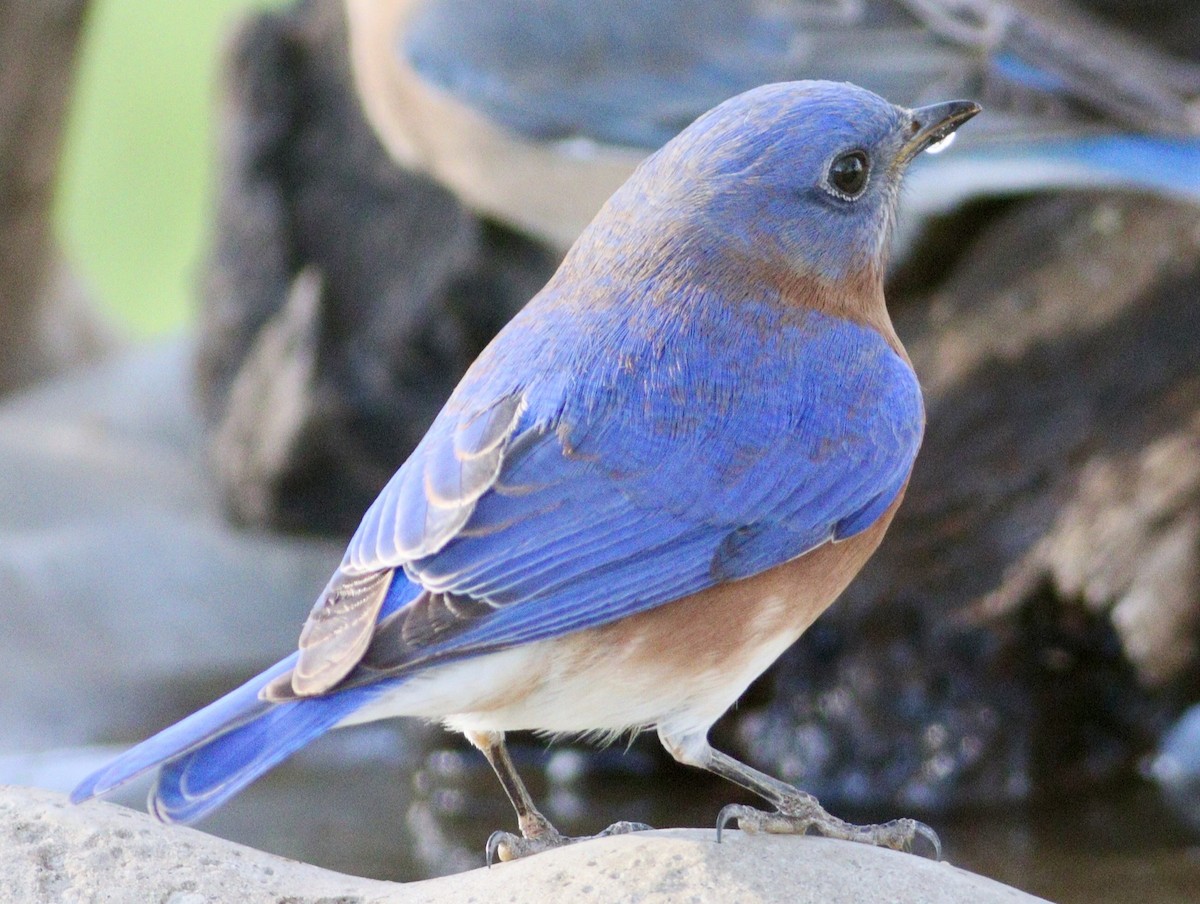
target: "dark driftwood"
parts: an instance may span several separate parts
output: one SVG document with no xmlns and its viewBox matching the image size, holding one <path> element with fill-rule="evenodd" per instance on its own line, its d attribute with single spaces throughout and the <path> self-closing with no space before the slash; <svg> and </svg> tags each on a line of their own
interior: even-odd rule
<svg viewBox="0 0 1200 904">
<path fill-rule="evenodd" d="M 199 380 L 203 411 L 215 434 L 214 462 L 235 519 L 287 530 L 348 532 L 423 432 L 465 369 L 495 332 L 543 284 L 556 262 L 549 253 L 517 235 L 474 218 L 446 189 L 394 166 L 364 121 L 351 86 L 339 3 L 302 3 L 292 11 L 265 15 L 248 24 L 237 37 L 228 59 L 220 171 L 223 179 L 201 317 Z"/>
<path fill-rule="evenodd" d="M 1200 312 L 1196 297 L 1200 249 L 1200 209 L 1142 197 L 1085 197 L 1033 201 L 983 233 L 943 290 L 899 322 L 914 332 L 910 347 L 928 389 L 931 426 L 924 465 L 917 471 L 896 554 L 902 562 L 939 560 L 946 533 L 960 531 L 972 540 L 965 557 L 930 582 L 927 591 L 982 622 L 1011 613 L 1043 583 L 1093 614 L 1109 613 L 1126 652 L 1146 686 L 1158 686 L 1179 676 L 1195 659 L 1196 602 L 1200 599 Z"/>
<path fill-rule="evenodd" d="M 928 434 L 905 503 L 880 553 L 850 590 L 720 727 L 722 744 L 832 800 L 874 802 L 887 799 L 928 807 L 1023 798 L 1038 788 L 1070 788 L 1119 775 L 1152 740 L 1178 703 L 1194 692 L 1200 568 L 1200 210 L 1143 197 L 1041 198 L 975 210 L 930 235 L 888 297 L 928 395 Z M 225 148 L 225 186 L 206 298 L 201 375 L 219 472 L 238 517 L 269 526 L 346 532 L 409 450 L 482 342 L 541 284 L 554 262 L 547 253 L 501 227 L 480 222 L 437 186 L 392 168 L 351 104 L 337 18 L 329 5 L 304 4 L 299 13 L 267 16 L 245 30 L 234 51 Z"/>
<path fill-rule="evenodd" d="M 64 119 L 74 75 L 74 63 L 87 4 L 86 0 L 40 3 L 0 0 L 0 393 L 26 385 L 78 362 L 93 358 L 112 341 L 58 255 L 52 232 L 50 213 Z"/>
</svg>

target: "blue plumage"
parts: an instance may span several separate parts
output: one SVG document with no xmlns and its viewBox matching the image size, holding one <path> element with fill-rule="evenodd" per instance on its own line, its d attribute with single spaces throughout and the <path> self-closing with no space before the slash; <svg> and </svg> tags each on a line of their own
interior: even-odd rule
<svg viewBox="0 0 1200 904">
<path fill-rule="evenodd" d="M 278 704 L 265 704 L 265 711 L 247 713 L 248 720 L 240 724 L 242 714 L 234 714 L 235 725 L 199 747 L 167 761 L 160 772 L 150 803 L 151 811 L 163 821 L 188 823 L 198 819 L 223 803 L 266 771 L 333 727 L 373 698 L 382 688 L 375 686 L 356 688 L 318 698 Z"/>
<path fill-rule="evenodd" d="M 735 322 L 705 334 L 703 321 L 690 330 L 678 323 L 650 366 L 630 372 L 621 365 L 624 359 L 647 360 L 648 350 L 627 340 L 585 367 L 576 366 L 569 336 L 537 357 L 524 396 L 529 405 L 512 443 L 519 446 L 458 536 L 434 555 L 404 563 L 409 576 L 429 588 L 486 599 L 497 608 L 464 633 L 425 653 L 452 656 L 476 647 L 493 649 L 602 624 L 709 586 L 718 574 L 741 577 L 763 571 L 838 535 L 850 536 L 870 524 L 898 493 L 920 444 L 922 417 L 919 390 L 911 370 L 874 330 L 811 311 L 790 325 L 756 310 L 753 314 L 766 346 L 752 359 L 721 338 L 751 329 Z M 423 445 L 367 516 L 350 548 L 353 557 L 360 543 L 380 555 L 379 536 L 391 530 L 389 495 L 404 496 L 409 482 L 422 482 L 432 456 L 447 456 L 450 450 Z M 481 360 L 482 379 L 468 375 L 442 419 L 466 416 L 493 401 L 492 370 L 487 356 Z M 757 539 L 730 557 L 725 539 L 744 529 L 755 529 Z M 567 367 L 588 374 L 587 386 L 566 388 L 552 377 Z M 526 318 L 544 317 L 539 307 L 555 303 L 545 297 L 516 320 L 506 339 L 516 342 Z M 647 581 L 666 572 L 673 578 L 647 593 Z M 611 316 L 627 316 L 627 306 L 605 308 Z M 384 550 L 380 562 L 396 562 L 397 555 Z M 512 485 L 535 487 L 516 494 L 505 490 Z M 637 333 L 626 324 L 616 334 Z"/>
<path fill-rule="evenodd" d="M 298 654 L 294 654 L 215 702 L 131 749 L 80 783 L 72 793 L 72 801 L 78 802 L 103 794 L 162 764 L 201 748 L 217 737 L 241 724 L 253 723 L 272 708 L 258 699 L 258 693 L 267 682 L 292 668 Z"/>
<path fill-rule="evenodd" d="M 467 732 L 502 773 L 525 826 L 533 809 L 501 753 L 500 732 L 514 728 L 611 732 L 656 725 L 673 754 L 693 756 L 702 733 L 745 687 L 833 599 L 878 543 L 907 481 L 925 426 L 919 385 L 884 309 L 880 276 L 901 172 L 911 157 L 978 111 L 964 101 L 908 112 L 854 86 L 817 82 L 764 86 L 717 107 L 648 161 L 600 213 L 545 289 L 501 332 L 470 369 L 427 434 L 370 508 L 301 635 L 300 651 L 211 706 L 131 750 L 82 784 L 72 799 L 85 800 L 162 763 L 152 810 L 167 821 L 195 820 L 321 733 L 344 723 L 390 715 L 440 717 Z M 673 645 L 705 622 L 688 614 L 695 606 L 720 625 L 710 664 Z M 613 641 L 615 627 L 636 632 L 634 641 Z M 669 666 L 680 652 L 688 654 L 682 672 Z"/>
</svg>

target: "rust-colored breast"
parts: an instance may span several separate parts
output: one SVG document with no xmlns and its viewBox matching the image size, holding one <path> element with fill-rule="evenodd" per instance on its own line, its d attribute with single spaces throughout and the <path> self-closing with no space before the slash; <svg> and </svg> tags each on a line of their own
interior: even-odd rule
<svg viewBox="0 0 1200 904">
<path fill-rule="evenodd" d="M 878 547 L 903 496 L 904 491 L 869 529 L 843 541 L 825 544 L 800 557 L 752 577 L 717 585 L 701 592 L 595 629 L 581 632 L 578 639 L 600 656 L 621 656 L 630 670 L 646 669 L 649 673 L 678 676 L 682 680 L 692 674 L 735 673 L 759 658 L 764 646 L 789 646 L 836 599 Z"/>
</svg>

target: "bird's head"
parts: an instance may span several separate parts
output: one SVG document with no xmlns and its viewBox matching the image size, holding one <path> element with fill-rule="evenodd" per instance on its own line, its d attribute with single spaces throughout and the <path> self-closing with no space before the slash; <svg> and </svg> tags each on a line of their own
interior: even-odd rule
<svg viewBox="0 0 1200 904">
<path fill-rule="evenodd" d="M 953 101 L 910 110 L 899 107 L 864 89 L 845 83 L 805 81 L 766 85 L 736 96 L 707 112 L 646 161 L 617 194 L 593 226 L 621 235 L 623 247 L 654 247 L 654 256 L 674 255 L 703 261 L 705 257 L 777 273 L 832 282 L 882 270 L 903 173 L 914 156 L 951 133 L 981 109 L 971 101 Z"/>
</svg>

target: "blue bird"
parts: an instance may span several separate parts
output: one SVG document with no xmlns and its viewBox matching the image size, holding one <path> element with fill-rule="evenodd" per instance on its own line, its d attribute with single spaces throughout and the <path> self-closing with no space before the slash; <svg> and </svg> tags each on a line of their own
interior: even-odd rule
<svg viewBox="0 0 1200 904">
<path fill-rule="evenodd" d="M 947 96 L 980 97 L 989 107 L 989 119 L 963 137 L 954 155 L 927 156 L 913 170 L 903 205 L 906 238 L 929 215 L 945 213 L 970 200 L 1051 190 L 1107 188 L 1148 191 L 1200 204 L 1200 68 L 1136 43 L 1126 34 L 1056 5 L 984 0 L 776 0 L 510 0 L 347 0 L 354 72 L 367 115 L 395 158 L 410 168 L 429 172 L 478 209 L 565 249 L 640 159 L 722 99 L 767 82 L 817 78 L 851 81 L 910 108 Z"/>
<path fill-rule="evenodd" d="M 841 592 L 876 548 L 900 502 L 924 431 L 921 390 L 886 310 L 881 280 L 902 177 L 910 160 L 980 111 L 974 102 L 953 101 L 907 110 L 851 84 L 809 81 L 766 85 L 734 97 L 701 117 L 646 161 L 601 209 L 549 282 L 479 356 L 415 450 L 369 509 L 301 633 L 298 652 L 211 705 L 130 750 L 80 784 L 71 799 L 85 801 L 158 766 L 150 807 L 164 821 L 196 820 L 317 736 L 335 727 L 400 715 L 436 720 L 462 733 L 488 757 L 516 810 L 521 834 L 495 833 L 487 856 L 509 859 L 567 842 L 535 807 L 505 751 L 504 732 L 524 729 L 605 737 L 654 728 L 672 757 L 729 779 L 765 798 L 773 812 L 731 805 L 717 819 L 750 830 L 806 832 L 908 849 L 933 831 L 912 820 L 856 827 L 831 816 L 811 797 L 710 747 L 709 727 Z"/>
</svg>

